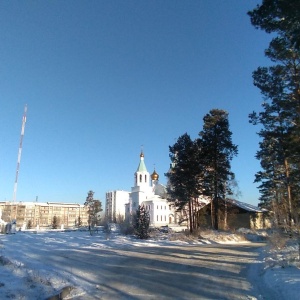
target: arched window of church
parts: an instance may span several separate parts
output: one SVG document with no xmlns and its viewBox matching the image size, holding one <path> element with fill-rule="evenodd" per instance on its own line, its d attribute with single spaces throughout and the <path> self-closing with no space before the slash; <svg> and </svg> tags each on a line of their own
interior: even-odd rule
<svg viewBox="0 0 300 300">
<path fill-rule="evenodd" d="M 145 182 L 147 182 L 147 175 L 145 175 Z"/>
<path fill-rule="evenodd" d="M 140 173 L 140 182 L 142 182 L 142 175 Z"/>
</svg>

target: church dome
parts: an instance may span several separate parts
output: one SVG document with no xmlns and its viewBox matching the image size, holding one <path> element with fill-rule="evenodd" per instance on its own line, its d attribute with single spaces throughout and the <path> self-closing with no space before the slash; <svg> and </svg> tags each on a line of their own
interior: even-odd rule
<svg viewBox="0 0 300 300">
<path fill-rule="evenodd" d="M 158 180 L 159 176 L 156 172 L 155 169 L 154 171 L 151 175 L 151 179 L 154 180 Z"/>
</svg>

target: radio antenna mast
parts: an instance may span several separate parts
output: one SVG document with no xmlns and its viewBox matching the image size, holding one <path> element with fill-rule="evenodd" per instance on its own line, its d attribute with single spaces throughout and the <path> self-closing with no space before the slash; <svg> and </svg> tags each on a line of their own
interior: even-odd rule
<svg viewBox="0 0 300 300">
<path fill-rule="evenodd" d="M 16 200 L 17 187 L 19 171 L 21 158 L 22 146 L 24 134 L 25 129 L 26 117 L 27 109 L 27 105 L 25 105 L 24 112 L 22 120 L 22 124 L 21 133 L 20 141 L 18 153 L 18 158 L 17 163 L 16 174 L 14 186 L 13 197 L 13 202 L 17 201 Z"/>
</svg>

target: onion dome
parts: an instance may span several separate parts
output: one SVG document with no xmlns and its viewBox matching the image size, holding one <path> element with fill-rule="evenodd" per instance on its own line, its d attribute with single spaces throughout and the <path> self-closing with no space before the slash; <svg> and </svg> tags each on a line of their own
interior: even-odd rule
<svg viewBox="0 0 300 300">
<path fill-rule="evenodd" d="M 157 181 L 159 178 L 159 176 L 156 172 L 154 168 L 154 171 L 151 175 L 151 179 Z"/>
</svg>

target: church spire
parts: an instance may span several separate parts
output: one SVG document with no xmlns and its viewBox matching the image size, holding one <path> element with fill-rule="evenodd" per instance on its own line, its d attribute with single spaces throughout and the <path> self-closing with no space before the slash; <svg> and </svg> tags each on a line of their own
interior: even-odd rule
<svg viewBox="0 0 300 300">
<path fill-rule="evenodd" d="M 141 150 L 140 157 L 140 162 L 136 172 L 148 172 L 146 166 L 144 162 L 144 155 L 143 150 Z"/>
<path fill-rule="evenodd" d="M 136 172 L 135 173 L 135 186 L 149 186 L 150 184 L 150 175 L 148 171 L 147 170 L 144 160 L 144 155 L 143 151 L 141 151 L 140 156 L 140 161 Z"/>
</svg>

